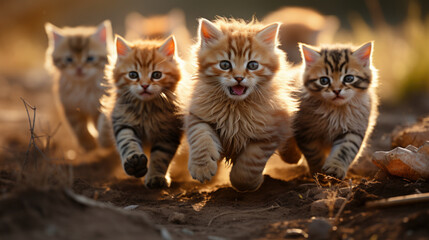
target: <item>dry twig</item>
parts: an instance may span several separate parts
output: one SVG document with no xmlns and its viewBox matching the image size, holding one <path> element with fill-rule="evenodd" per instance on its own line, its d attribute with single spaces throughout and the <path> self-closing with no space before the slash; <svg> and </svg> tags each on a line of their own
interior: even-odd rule
<svg viewBox="0 0 429 240">
<path fill-rule="evenodd" d="M 336 215 L 335 214 L 334 223 L 337 224 L 338 222 L 338 220 L 346 205 L 353 195 L 352 186 L 352 181 L 350 178 L 349 183 L 350 191 L 347 196 L 345 200 L 342 204 Z"/>
<path fill-rule="evenodd" d="M 420 194 L 415 194 L 400 196 L 384 199 L 372 201 L 370 201 L 366 203 L 366 207 L 388 207 L 402 205 L 406 205 L 424 202 L 429 202 L 429 193 L 424 193 Z"/>
</svg>

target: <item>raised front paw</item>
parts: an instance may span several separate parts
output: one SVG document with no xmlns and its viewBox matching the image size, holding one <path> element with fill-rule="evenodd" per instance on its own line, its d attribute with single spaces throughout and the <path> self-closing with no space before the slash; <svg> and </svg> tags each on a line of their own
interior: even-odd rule
<svg viewBox="0 0 429 240">
<path fill-rule="evenodd" d="M 127 174 L 134 177 L 138 178 L 142 177 L 146 174 L 147 170 L 147 157 L 142 153 L 134 153 L 136 154 L 129 155 L 126 160 L 124 164 L 124 169 Z"/>
<path fill-rule="evenodd" d="M 145 179 L 145 184 L 147 188 L 152 189 L 158 189 L 163 188 L 168 186 L 166 185 L 168 185 L 165 177 L 163 176 L 151 176 L 147 175 Z"/>
<path fill-rule="evenodd" d="M 335 162 L 326 162 L 322 168 L 322 172 L 326 174 L 334 177 L 340 179 L 344 179 L 346 175 L 347 171 L 343 165 L 342 167 L 342 164 Z"/>
<path fill-rule="evenodd" d="M 203 163 L 200 163 L 202 162 L 197 163 L 190 161 L 188 168 L 191 175 L 193 179 L 195 179 L 203 183 L 206 181 L 210 181 L 212 177 L 216 174 L 217 168 L 217 162 L 213 160 L 210 159 Z"/>
</svg>

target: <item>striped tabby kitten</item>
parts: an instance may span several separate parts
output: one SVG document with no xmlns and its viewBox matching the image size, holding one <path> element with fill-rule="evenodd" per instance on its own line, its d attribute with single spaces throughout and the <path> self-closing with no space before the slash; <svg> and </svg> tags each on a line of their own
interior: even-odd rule
<svg viewBox="0 0 429 240">
<path fill-rule="evenodd" d="M 303 75 L 303 88 L 300 98 L 300 107 L 294 122 L 296 140 L 308 163 L 311 173 L 320 171 L 341 179 L 345 177 L 349 166 L 353 160 L 359 157 L 374 126 L 377 115 L 377 106 L 378 102 L 376 94 L 377 79 L 376 70 L 371 63 L 372 48 L 373 44 L 369 42 L 356 49 L 348 46 L 336 46 L 324 48 L 317 50 L 304 44 L 300 45 L 305 67 Z"/>
<path fill-rule="evenodd" d="M 234 188 L 240 191 L 250 191 L 257 190 L 263 182 L 263 177 L 262 173 L 269 158 L 288 135 L 292 134 L 290 127 L 290 113 L 294 103 L 289 96 L 288 89 L 283 89 L 284 84 L 290 80 L 284 72 L 287 67 L 284 53 L 277 48 L 277 37 L 279 24 L 275 23 L 264 27 L 254 22 L 247 24 L 240 20 L 219 19 L 213 23 L 205 19 L 201 19 L 199 25 L 199 42 L 196 46 L 196 60 L 198 64 L 198 73 L 190 104 L 189 113 L 185 121 L 185 128 L 190 148 L 188 167 L 193 178 L 203 182 L 211 179 L 217 170 L 217 162 L 224 158 L 231 161 L 232 167 L 230 174 L 230 180 Z"/>
<path fill-rule="evenodd" d="M 176 54 L 176 46 L 174 37 L 170 37 L 164 42 L 153 40 L 139 41 L 128 43 L 118 35 L 116 39 L 117 59 L 108 73 L 110 80 L 115 86 L 116 93 L 114 107 L 111 114 L 113 129 L 116 145 L 121 157 L 124 170 L 129 175 L 139 178 L 147 174 L 145 178 L 145 185 L 150 188 L 160 188 L 166 186 L 165 174 L 172 159 L 179 145 L 182 134 L 182 119 L 179 113 L 180 107 L 177 100 L 175 92 L 178 83 L 181 78 L 180 60 Z M 149 170 L 147 166 L 147 157 L 143 151 L 143 147 L 150 147 L 150 159 Z"/>
<path fill-rule="evenodd" d="M 104 69 L 107 62 L 107 57 L 111 44 L 111 26 L 110 21 L 106 20 L 97 27 L 82 27 L 64 28 L 60 29 L 49 23 L 45 25 L 46 31 L 49 38 L 49 48 L 47 49 L 46 66 L 52 72 L 55 79 L 55 92 L 59 95 L 59 99 L 64 113 L 80 144 L 84 149 L 88 151 L 96 148 L 97 144 L 95 139 L 88 130 L 88 123 L 91 122 L 96 126 L 102 124 L 104 117 L 101 113 L 99 100 L 104 95 L 106 90 L 103 85 L 104 81 Z M 110 144 L 99 137 L 101 147 L 102 145 L 106 147 Z"/>
</svg>

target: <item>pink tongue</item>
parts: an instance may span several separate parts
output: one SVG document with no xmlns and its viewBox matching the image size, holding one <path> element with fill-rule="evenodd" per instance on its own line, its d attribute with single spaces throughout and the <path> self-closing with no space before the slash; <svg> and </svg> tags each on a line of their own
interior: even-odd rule
<svg viewBox="0 0 429 240">
<path fill-rule="evenodd" d="M 233 92 L 237 95 L 242 95 L 245 89 L 245 87 L 240 85 L 237 85 L 232 87 Z"/>
</svg>

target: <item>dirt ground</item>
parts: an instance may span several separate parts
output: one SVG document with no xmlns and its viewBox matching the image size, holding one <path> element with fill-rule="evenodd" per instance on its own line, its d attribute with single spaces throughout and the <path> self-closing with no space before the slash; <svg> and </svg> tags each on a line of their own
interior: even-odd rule
<svg viewBox="0 0 429 240">
<path fill-rule="evenodd" d="M 412 123 L 429 113 L 428 98 L 420 98 L 397 105 L 382 105 L 380 117 L 372 139 L 371 150 L 349 173 L 349 178 L 341 182 L 319 176 L 316 180 L 307 176 L 305 165 L 288 165 L 275 158 L 270 160 L 264 183 L 258 191 L 250 193 L 239 193 L 232 189 L 227 180 L 228 167 L 222 167 L 216 180 L 208 184 L 201 184 L 195 181 L 172 182 L 171 187 L 161 190 L 149 190 L 144 187 L 142 180 L 129 177 L 124 174 L 115 152 L 98 150 L 90 153 L 84 153 L 76 148 L 76 144 L 64 123 L 55 131 L 57 124 L 63 121 L 55 113 L 54 100 L 47 85 L 28 85 L 24 83 L 11 83 L 14 94 L 3 91 L 0 95 L 1 112 L 0 117 L 1 144 L 0 155 L 0 239 L 208 239 L 212 240 L 233 239 L 429 239 L 429 202 L 385 208 L 369 208 L 364 205 L 369 201 L 421 192 L 429 192 L 429 183 L 424 180 L 412 181 L 380 173 L 370 162 L 370 153 L 375 150 L 390 150 L 391 132 L 397 127 Z M 49 144 L 49 160 L 44 159 L 33 149 L 26 155 L 30 138 L 28 121 L 25 108 L 18 96 L 23 97 L 37 108 L 36 126 L 35 130 L 40 136 L 36 142 L 41 149 L 47 151 L 43 146 L 47 146 L 46 135 L 53 134 Z"/>
</svg>

